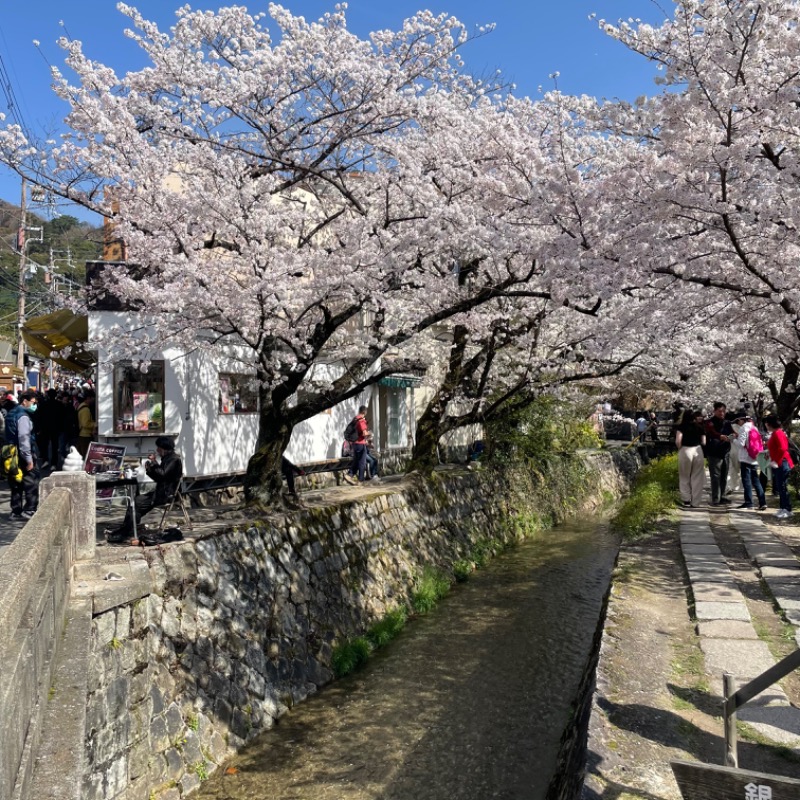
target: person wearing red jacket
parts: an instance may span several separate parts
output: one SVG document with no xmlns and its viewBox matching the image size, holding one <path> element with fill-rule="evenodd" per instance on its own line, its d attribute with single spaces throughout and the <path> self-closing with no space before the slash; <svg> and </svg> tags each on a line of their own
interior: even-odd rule
<svg viewBox="0 0 800 800">
<path fill-rule="evenodd" d="M 789 444 L 787 434 L 783 431 L 780 421 L 776 415 L 772 414 L 763 419 L 770 434 L 767 445 L 774 484 L 780 499 L 780 509 L 775 516 L 780 519 L 786 519 L 793 515 L 788 489 L 788 475 L 794 465 L 789 452 Z"/>
<path fill-rule="evenodd" d="M 369 434 L 367 421 L 366 419 L 367 407 L 363 405 L 359 407 L 357 416 L 355 417 L 356 427 L 356 440 L 352 444 L 352 461 L 348 472 L 343 476 L 348 483 L 354 484 L 356 473 L 358 476 L 358 481 L 363 482 L 366 478 L 367 452 L 367 442 Z"/>
</svg>

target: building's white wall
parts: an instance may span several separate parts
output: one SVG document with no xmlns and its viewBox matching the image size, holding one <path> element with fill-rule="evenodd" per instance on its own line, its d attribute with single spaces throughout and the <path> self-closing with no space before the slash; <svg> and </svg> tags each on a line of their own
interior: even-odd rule
<svg viewBox="0 0 800 800">
<path fill-rule="evenodd" d="M 291 439 L 285 454 L 288 459 L 294 463 L 302 463 L 337 458 L 341 455 L 344 431 L 348 423 L 356 414 L 360 405 L 366 405 L 372 409 L 371 400 L 372 392 L 371 387 L 357 398 L 340 404 L 297 425 L 293 430 Z M 371 409 L 368 418 L 374 414 Z"/>
<path fill-rule="evenodd" d="M 257 441 L 258 414 L 218 414 L 219 372 L 242 372 L 241 367 L 237 367 L 222 356 L 216 357 L 202 353 L 185 356 L 177 349 L 166 349 L 160 357 L 165 361 L 164 395 L 165 433 L 175 437 L 177 449 L 183 457 L 185 475 L 190 477 L 244 471 Z M 97 380 L 98 400 L 98 439 L 126 445 L 128 455 L 144 456 L 154 450 L 154 440 L 160 434 L 114 434 L 113 429 L 113 367 L 104 360 L 103 353 L 99 351 Z M 98 335 L 123 322 L 127 315 L 110 312 L 96 312 L 89 315 L 89 340 L 96 340 Z"/>
<path fill-rule="evenodd" d="M 176 349 L 166 349 L 160 357 L 165 361 L 164 392 L 165 433 L 175 437 L 177 449 L 183 457 L 185 475 L 189 477 L 213 475 L 245 471 L 250 457 L 255 450 L 258 432 L 258 414 L 219 414 L 218 396 L 220 372 L 243 373 L 242 366 L 220 354 L 197 353 L 186 356 Z M 294 464 L 336 458 L 340 455 L 344 429 L 360 405 L 369 405 L 373 392 L 369 389 L 360 396 L 320 414 L 295 427 L 286 455 Z M 157 433 L 115 434 L 113 430 L 113 369 L 99 352 L 98 359 L 97 392 L 98 396 L 98 437 L 101 441 L 126 445 L 128 455 L 144 456 L 153 451 Z M 89 341 L 97 341 L 99 335 L 125 322 L 127 315 L 113 312 L 94 312 L 89 315 Z M 337 377 L 332 369 L 331 377 Z"/>
</svg>

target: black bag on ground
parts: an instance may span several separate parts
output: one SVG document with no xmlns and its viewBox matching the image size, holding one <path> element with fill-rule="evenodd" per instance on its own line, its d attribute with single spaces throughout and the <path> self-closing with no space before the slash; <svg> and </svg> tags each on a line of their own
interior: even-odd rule
<svg viewBox="0 0 800 800">
<path fill-rule="evenodd" d="M 147 531 L 142 533 L 139 537 L 140 544 L 144 546 L 154 546 L 183 540 L 183 535 L 181 529 L 177 527 L 170 527 L 160 532 L 156 531 Z"/>
</svg>

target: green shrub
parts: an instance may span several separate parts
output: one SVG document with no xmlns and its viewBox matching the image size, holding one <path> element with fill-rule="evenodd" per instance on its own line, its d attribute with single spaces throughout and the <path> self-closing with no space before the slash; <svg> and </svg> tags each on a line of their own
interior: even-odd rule
<svg viewBox="0 0 800 800">
<path fill-rule="evenodd" d="M 539 470 L 557 454 L 572 453 L 581 448 L 598 448 L 601 444 L 600 438 L 588 420 L 589 410 L 574 403 L 567 403 L 547 394 L 529 398 L 529 402 L 507 411 L 487 424 L 487 436 L 490 442 L 490 459 L 503 464 L 530 466 Z"/>
<path fill-rule="evenodd" d="M 440 571 L 431 567 L 426 567 L 418 580 L 416 588 L 412 595 L 412 606 L 414 611 L 419 614 L 425 614 L 434 608 L 440 599 L 446 595 L 450 587 L 450 580 Z"/>
<path fill-rule="evenodd" d="M 679 498 L 678 491 L 678 474 L 677 455 L 673 454 L 653 461 L 642 469 L 636 478 L 631 494 L 622 505 L 612 523 L 627 537 L 636 537 L 647 531 L 659 517 L 675 505 Z"/>
<path fill-rule="evenodd" d="M 404 605 L 392 611 L 388 612 L 384 618 L 370 628 L 366 635 L 374 650 L 384 646 L 397 636 L 406 624 L 407 618 L 407 610 Z"/>
<path fill-rule="evenodd" d="M 347 640 L 334 648 L 331 660 L 331 666 L 336 677 L 340 678 L 354 671 L 367 662 L 371 651 L 371 645 L 367 638 L 362 636 L 351 640 Z"/>
<path fill-rule="evenodd" d="M 453 565 L 453 570 L 454 576 L 457 582 L 466 582 L 474 569 L 474 563 L 467 559 L 459 559 Z"/>
<path fill-rule="evenodd" d="M 492 541 L 488 539 L 480 539 L 474 544 L 471 554 L 471 559 L 474 563 L 476 567 L 480 568 L 484 567 L 490 558 L 494 556 L 494 545 Z"/>
</svg>

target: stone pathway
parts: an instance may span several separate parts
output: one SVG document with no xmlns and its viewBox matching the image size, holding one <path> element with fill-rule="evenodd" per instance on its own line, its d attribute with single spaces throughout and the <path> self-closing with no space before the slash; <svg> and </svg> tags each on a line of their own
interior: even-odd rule
<svg viewBox="0 0 800 800">
<path fill-rule="evenodd" d="M 24 527 L 24 522 L 17 520 L 12 520 L 10 514 L 10 491 L 7 483 L 4 479 L 0 479 L 0 561 L 2 561 L 2 556 L 4 551 L 14 540 L 20 530 Z"/>
<path fill-rule="evenodd" d="M 788 622 L 796 628 L 800 627 L 800 566 L 791 549 L 768 529 L 758 517 L 746 514 L 731 514 L 731 522 L 738 531 L 750 558 L 757 566 L 763 579 Z M 800 631 L 795 631 L 795 639 L 800 647 Z"/>
<path fill-rule="evenodd" d="M 760 640 L 753 625 L 746 603 L 714 538 L 707 512 L 682 510 L 680 524 L 680 541 L 694 600 L 701 647 L 714 694 L 722 699 L 722 673 L 728 672 L 735 676 L 739 687 L 775 664 L 766 643 Z M 765 581 L 783 609 L 792 611 L 793 625 L 800 622 L 800 566 L 789 548 L 776 537 L 753 512 L 731 510 L 729 514 L 730 521 L 740 534 L 750 556 L 757 564 Z M 760 694 L 737 712 L 737 717 L 774 742 L 793 747 L 800 745 L 800 710 L 792 706 L 782 688 L 776 684 Z"/>
</svg>

